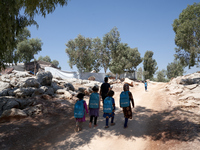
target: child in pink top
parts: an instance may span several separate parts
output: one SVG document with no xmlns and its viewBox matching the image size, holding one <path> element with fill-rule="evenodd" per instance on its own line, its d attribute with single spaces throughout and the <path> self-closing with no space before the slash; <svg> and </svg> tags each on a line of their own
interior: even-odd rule
<svg viewBox="0 0 200 150">
<path fill-rule="evenodd" d="M 75 131 L 81 131 L 82 129 L 82 122 L 83 122 L 87 121 L 85 119 L 85 113 L 83 117 L 84 118 L 76 118 L 76 126 Z M 88 112 L 87 105 L 85 101 L 83 99 L 85 95 L 84 93 L 80 93 L 77 95 L 78 101 L 79 101 L 83 100 L 84 101 L 83 106 L 84 104 L 84 108 L 87 114 L 88 114 Z"/>
</svg>

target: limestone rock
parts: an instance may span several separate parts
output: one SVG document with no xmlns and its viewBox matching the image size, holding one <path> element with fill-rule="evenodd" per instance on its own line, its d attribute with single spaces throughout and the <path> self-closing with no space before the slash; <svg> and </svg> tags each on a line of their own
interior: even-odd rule
<svg viewBox="0 0 200 150">
<path fill-rule="evenodd" d="M 27 117 L 27 114 L 22 110 L 14 108 L 4 111 L 0 118 L 0 122 L 3 122 L 15 120 L 18 119 L 16 120 L 21 119 Z"/>
<path fill-rule="evenodd" d="M 39 72 L 36 74 L 36 78 L 41 85 L 46 86 L 51 86 L 53 76 L 52 76 L 51 72 L 47 71 L 48 72 Z"/>
</svg>

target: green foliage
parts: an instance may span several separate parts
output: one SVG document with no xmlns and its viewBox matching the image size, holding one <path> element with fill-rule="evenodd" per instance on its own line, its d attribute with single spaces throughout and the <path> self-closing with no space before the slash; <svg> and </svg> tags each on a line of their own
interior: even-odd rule
<svg viewBox="0 0 200 150">
<path fill-rule="evenodd" d="M 38 52 L 42 50 L 41 48 L 42 44 L 41 40 L 36 38 L 36 39 L 25 40 L 21 42 L 20 41 L 17 45 L 17 49 L 16 54 L 18 56 L 18 60 L 19 62 L 23 62 L 25 63 L 30 62 L 33 58 L 34 60 L 34 55 L 37 54 L 38 54 Z"/>
<path fill-rule="evenodd" d="M 68 41 L 67 45 L 66 43 L 67 48 L 66 49 L 66 53 L 68 54 L 69 58 L 69 64 L 72 69 L 75 64 L 77 68 L 80 72 L 88 72 L 92 71 L 94 63 L 94 53 L 92 51 L 92 40 L 90 38 L 86 38 L 81 35 L 77 35 L 79 36 L 73 40 Z"/>
<path fill-rule="evenodd" d="M 67 0 L 36 0 L 32 1 L 28 0 L 1 0 L 0 5 L 0 11 L 1 9 L 0 18 L 0 26 L 1 24 L 0 31 L 0 68 L 2 67 L 3 63 L 12 61 L 12 59 L 15 59 L 8 56 L 13 53 L 14 49 L 16 49 L 18 41 L 16 38 L 19 34 L 23 32 L 24 28 L 28 26 L 33 24 L 37 25 L 36 21 L 34 20 L 34 16 L 38 14 L 39 15 L 41 15 L 45 17 L 47 14 L 52 13 L 55 9 L 57 5 L 61 5 L 62 6 L 67 5 Z M 23 46 L 28 47 L 27 45 L 25 46 L 25 43 L 21 44 L 21 47 L 23 44 Z M 10 58 L 10 60 L 7 59 Z"/>
<path fill-rule="evenodd" d="M 143 72 L 142 67 L 140 67 L 137 71 L 137 78 L 138 80 L 142 80 Z"/>
<path fill-rule="evenodd" d="M 163 70 L 157 72 L 157 82 L 167 82 L 168 80 L 166 78 L 167 71 L 163 69 Z"/>
<path fill-rule="evenodd" d="M 110 58 L 111 60 L 109 66 L 110 71 L 116 74 L 121 74 L 125 72 L 133 72 L 135 71 L 137 66 L 142 62 L 142 60 L 139 53 L 137 48 L 135 48 L 133 49 L 128 46 L 128 44 L 124 43 L 120 43 L 121 39 L 120 38 L 120 34 L 116 27 L 114 27 L 110 32 L 105 35 L 103 41 L 104 41 L 105 49 L 106 47 L 109 55 L 110 53 Z"/>
<path fill-rule="evenodd" d="M 182 76 L 184 72 L 184 66 L 180 63 L 182 62 L 174 60 L 174 62 L 168 64 L 167 69 L 167 75 L 168 79 L 174 78 L 178 76 Z"/>
<path fill-rule="evenodd" d="M 89 72 L 93 70 L 93 69 L 97 72 L 99 72 L 101 67 L 103 67 L 106 74 L 107 69 L 109 68 L 111 72 L 115 73 L 116 74 L 120 74 L 126 72 L 133 72 L 135 71 L 137 66 L 142 62 L 142 58 L 141 58 L 137 48 L 132 49 L 127 45 L 129 44 L 120 43 L 120 36 L 119 32 L 115 26 L 109 33 L 105 34 L 102 41 L 99 37 L 92 39 L 83 37 L 82 35 L 78 35 L 78 37 L 73 40 L 67 41 L 69 42 L 65 45 L 67 46 L 66 53 L 68 54 L 69 58 L 69 64 L 71 68 L 72 68 L 75 64 L 79 71 L 85 72 Z"/>
<path fill-rule="evenodd" d="M 175 38 L 175 44 L 177 45 L 176 52 L 176 56 L 175 54 L 176 59 L 179 59 L 183 66 L 184 65 L 189 66 L 189 68 L 196 65 L 198 66 L 200 59 L 200 13 L 200 3 L 195 3 L 192 5 L 188 5 L 186 9 L 183 10 L 178 19 L 175 19 L 173 23 L 173 29 L 176 35 Z"/>
<path fill-rule="evenodd" d="M 51 58 L 50 57 L 46 55 L 47 56 L 43 57 L 42 61 L 43 59 L 43 61 L 51 63 Z"/>
<path fill-rule="evenodd" d="M 60 68 L 58 67 L 59 63 L 57 60 L 53 60 L 52 63 L 55 67 Z"/>
<path fill-rule="evenodd" d="M 97 72 L 101 71 L 100 70 L 100 68 L 104 62 L 103 63 L 104 58 L 102 57 L 105 56 L 101 54 L 103 54 L 103 46 L 100 38 L 96 37 L 98 38 L 94 38 L 92 41 L 92 45 L 93 59 L 92 57 L 93 61 L 93 69 Z"/>
<path fill-rule="evenodd" d="M 144 57 L 143 63 L 144 71 L 143 73 L 145 80 L 148 79 L 152 79 L 154 74 L 155 74 L 156 70 L 158 69 L 156 60 L 154 59 L 153 58 L 153 52 L 151 51 L 146 51 Z"/>
</svg>

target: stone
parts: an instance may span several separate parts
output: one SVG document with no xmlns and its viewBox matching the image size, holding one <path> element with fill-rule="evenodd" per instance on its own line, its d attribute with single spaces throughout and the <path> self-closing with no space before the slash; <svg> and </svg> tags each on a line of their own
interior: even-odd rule
<svg viewBox="0 0 200 150">
<path fill-rule="evenodd" d="M 21 83 L 20 87 L 32 87 L 39 88 L 40 84 L 37 80 L 38 79 L 32 78 L 28 78 L 27 80 Z"/>
<path fill-rule="evenodd" d="M 88 79 L 88 80 L 93 81 L 95 81 L 95 77 L 94 76 L 90 76 Z"/>
<path fill-rule="evenodd" d="M 39 115 L 42 114 L 43 107 L 42 104 L 39 104 L 31 107 L 27 107 L 25 110 L 24 108 L 24 111 L 28 116 L 34 117 Z"/>
<path fill-rule="evenodd" d="M 125 78 L 124 83 L 130 84 L 128 85 L 132 87 L 133 87 L 133 80 L 131 80 L 127 78 Z"/>
<path fill-rule="evenodd" d="M 0 122 L 5 122 L 10 121 L 17 120 L 27 117 L 27 114 L 22 110 L 14 108 L 4 111 L 0 118 Z"/>
<path fill-rule="evenodd" d="M 65 91 L 65 93 L 64 94 L 66 99 L 72 99 L 73 96 L 72 95 L 69 91 Z"/>
<path fill-rule="evenodd" d="M 6 89 L 11 87 L 9 83 L 0 81 L 0 90 Z"/>
<path fill-rule="evenodd" d="M 45 94 L 52 96 L 54 95 L 54 89 L 51 87 L 50 87 L 46 90 Z"/>
<path fill-rule="evenodd" d="M 65 82 L 64 87 L 67 88 L 72 91 L 76 91 L 75 90 L 74 86 L 70 83 L 66 83 Z"/>
<path fill-rule="evenodd" d="M 18 97 L 22 97 L 33 96 L 31 95 L 35 92 L 36 88 L 32 87 L 29 87 L 27 88 L 19 88 L 13 92 L 16 94 L 14 95 Z"/>
<path fill-rule="evenodd" d="M 39 72 L 36 74 L 36 78 L 41 85 L 44 86 L 51 86 L 53 76 L 52 76 L 51 72 L 47 71 L 48 72 Z"/>
</svg>

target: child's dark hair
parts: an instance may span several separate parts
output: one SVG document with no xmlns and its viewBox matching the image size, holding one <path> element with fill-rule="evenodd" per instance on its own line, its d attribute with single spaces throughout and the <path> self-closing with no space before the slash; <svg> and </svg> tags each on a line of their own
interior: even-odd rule
<svg viewBox="0 0 200 150">
<path fill-rule="evenodd" d="M 82 99 L 84 99 L 82 98 L 86 95 L 83 93 L 78 93 L 77 98 Z"/>
<path fill-rule="evenodd" d="M 96 85 L 91 89 L 95 92 L 98 92 L 99 91 L 99 87 Z"/>
<path fill-rule="evenodd" d="M 107 93 L 107 97 L 108 96 L 112 97 L 114 95 L 114 91 L 112 90 L 111 90 Z"/>
<path fill-rule="evenodd" d="M 104 80 L 106 82 L 108 82 L 108 77 L 105 77 Z"/>
</svg>

